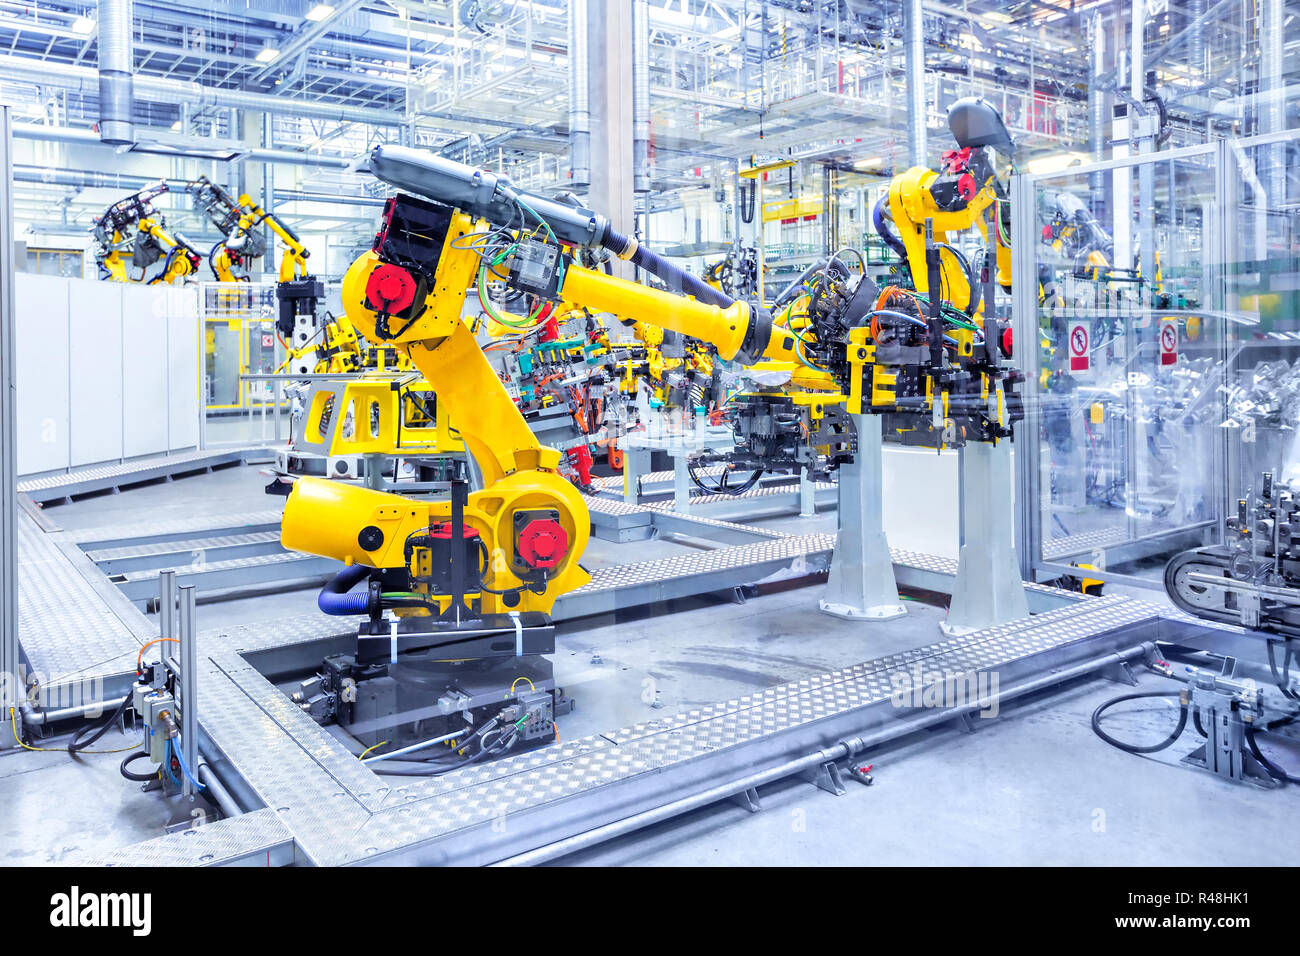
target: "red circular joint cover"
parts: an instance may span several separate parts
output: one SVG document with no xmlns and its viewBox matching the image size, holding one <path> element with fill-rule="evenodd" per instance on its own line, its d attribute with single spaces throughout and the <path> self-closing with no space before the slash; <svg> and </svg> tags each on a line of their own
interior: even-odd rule
<svg viewBox="0 0 1300 956">
<path fill-rule="evenodd" d="M 386 263 L 382 263 L 373 270 L 367 280 L 366 295 L 368 303 L 375 311 L 389 315 L 396 314 L 410 307 L 414 301 L 417 285 L 413 276 L 406 270 L 398 266 Z"/>
<path fill-rule="evenodd" d="M 568 536 L 559 523 L 551 519 L 536 519 L 528 523 L 519 533 L 517 547 L 520 558 L 531 567 L 541 569 L 551 569 L 559 564 L 568 551 Z"/>
<path fill-rule="evenodd" d="M 1001 340 L 1001 349 L 1005 357 L 1010 358 L 1013 353 L 1013 333 L 1011 327 L 1007 327 L 1003 332 Z"/>
<path fill-rule="evenodd" d="M 974 177 L 969 173 L 964 173 L 957 179 L 957 189 L 962 198 L 968 201 L 974 198 L 978 191 Z"/>
</svg>

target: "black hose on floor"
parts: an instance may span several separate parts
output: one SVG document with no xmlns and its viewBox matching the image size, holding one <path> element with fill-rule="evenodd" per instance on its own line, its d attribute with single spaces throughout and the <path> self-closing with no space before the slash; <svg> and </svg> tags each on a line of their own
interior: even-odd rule
<svg viewBox="0 0 1300 956">
<path fill-rule="evenodd" d="M 1122 695 L 1105 702 L 1095 709 L 1091 718 L 1092 729 L 1102 740 L 1115 747 L 1126 752 L 1136 754 L 1146 754 L 1158 752 L 1172 745 L 1182 734 L 1188 721 L 1188 706 L 1182 699 L 1182 692 L 1169 693 L 1156 691 Z M 1179 715 L 1178 723 L 1171 735 L 1153 745 L 1134 745 L 1112 737 L 1101 729 L 1100 722 L 1102 714 L 1112 706 L 1129 700 L 1155 698 L 1174 698 L 1180 698 Z"/>
<path fill-rule="evenodd" d="M 67 748 L 69 754 L 75 757 L 78 752 L 95 743 L 121 716 L 131 699 L 129 693 L 122 701 L 114 712 L 101 724 L 82 727 L 75 733 L 69 742 Z M 93 730 L 93 735 L 83 740 L 83 735 Z"/>
<path fill-rule="evenodd" d="M 1263 754 L 1256 743 L 1255 737 L 1258 731 L 1248 726 L 1245 732 L 1245 738 L 1252 754 L 1270 776 L 1277 780 L 1289 783 L 1300 784 L 1300 778 L 1292 775 L 1276 765 Z"/>
<path fill-rule="evenodd" d="M 145 774 L 137 773 L 128 769 L 130 764 L 140 758 L 148 758 L 149 754 L 143 750 L 126 755 L 119 767 L 122 776 L 129 780 L 139 782 L 149 782 L 157 778 L 159 772 L 155 770 Z"/>
</svg>

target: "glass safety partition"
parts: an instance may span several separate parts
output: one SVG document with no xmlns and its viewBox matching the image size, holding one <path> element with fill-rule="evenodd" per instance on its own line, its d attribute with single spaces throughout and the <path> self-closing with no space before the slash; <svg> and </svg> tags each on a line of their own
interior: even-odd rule
<svg viewBox="0 0 1300 956">
<path fill-rule="evenodd" d="M 280 441 L 287 436 L 287 403 L 281 383 L 270 378 L 286 359 L 285 345 L 276 329 L 277 302 L 274 282 L 232 283 L 209 282 L 201 285 L 204 379 L 204 446 Z"/>
<path fill-rule="evenodd" d="M 1221 543 L 1236 501 L 1263 470 L 1280 473 L 1295 459 L 1294 426 L 1300 387 L 1300 342 L 1296 330 L 1293 216 L 1284 212 L 1287 161 L 1295 140 L 1225 142 L 1132 156 L 1059 172 L 1014 177 L 1011 208 L 1016 364 L 1025 370 L 1026 420 L 1017 435 L 1019 552 L 1026 576 L 1043 582 L 1089 567 L 1102 579 L 1159 589 L 1168 558 L 1187 548 Z"/>
<path fill-rule="evenodd" d="M 1225 248 L 1222 291 L 1225 311 L 1236 333 L 1230 344 L 1229 373 L 1224 383 L 1224 429 L 1227 436 L 1227 480 L 1225 510 L 1230 518 L 1236 513 L 1238 500 L 1259 493 L 1265 473 L 1285 483 L 1300 478 L 1300 294 L 1300 246 L 1296 205 L 1300 192 L 1292 180 L 1300 164 L 1300 130 L 1224 144 L 1222 176 L 1227 201 L 1224 210 L 1228 239 Z"/>
</svg>

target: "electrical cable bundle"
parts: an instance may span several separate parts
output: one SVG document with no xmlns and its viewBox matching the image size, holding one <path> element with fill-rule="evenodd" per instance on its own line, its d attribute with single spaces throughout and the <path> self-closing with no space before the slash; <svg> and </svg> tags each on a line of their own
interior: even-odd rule
<svg viewBox="0 0 1300 956">
<path fill-rule="evenodd" d="M 516 744 L 520 728 L 529 718 L 528 714 L 516 721 L 498 729 L 499 716 L 492 718 L 475 730 L 462 743 L 452 744 L 452 753 L 408 758 L 413 762 L 424 762 L 429 766 L 417 768 L 373 769 L 376 774 L 387 776 L 437 776 L 473 764 L 490 756 L 498 756 L 506 753 Z M 479 747 L 474 753 L 461 756 L 462 752 L 475 744 Z"/>
<path fill-rule="evenodd" d="M 757 469 L 741 484 L 734 486 L 730 484 L 731 471 L 725 469 L 711 486 L 696 472 L 694 463 L 688 462 L 688 470 L 689 476 L 695 485 L 707 494 L 717 494 L 735 496 L 743 494 L 752 488 L 764 474 L 764 469 Z"/>
</svg>

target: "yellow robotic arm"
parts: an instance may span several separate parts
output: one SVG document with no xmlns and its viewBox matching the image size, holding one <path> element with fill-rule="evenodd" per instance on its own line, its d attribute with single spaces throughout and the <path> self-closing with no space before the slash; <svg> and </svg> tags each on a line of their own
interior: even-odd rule
<svg viewBox="0 0 1300 956">
<path fill-rule="evenodd" d="M 153 207 L 153 199 L 170 191 L 166 181 L 159 181 L 113 204 L 96 220 L 92 231 L 97 243 L 96 258 L 107 280 L 125 282 L 172 283 L 183 280 L 195 274 L 202 259 L 199 253 L 178 233 L 174 235 L 166 230 L 164 217 Z M 164 258 L 163 269 L 150 279 L 146 279 L 148 267 Z"/>
<path fill-rule="evenodd" d="M 939 171 L 917 166 L 895 176 L 888 187 L 888 211 L 898 232 L 898 241 L 881 231 L 887 243 L 896 247 L 900 239 L 915 290 L 922 295 L 930 295 L 926 226 L 929 222 L 940 265 L 940 297 L 955 308 L 975 314 L 983 304 L 972 309 L 972 278 L 968 264 L 947 237 L 977 227 L 988 249 L 995 251 L 997 283 L 1008 290 L 1011 283 L 1010 249 L 1002 234 L 1007 195 L 998 174 L 990 147 L 1011 152 L 1014 146 L 999 113 L 989 103 L 971 96 L 954 102 L 947 119 L 959 148 L 943 152 Z M 986 211 L 994 204 L 994 235 L 990 236 Z"/>
<path fill-rule="evenodd" d="M 482 472 L 483 488 L 470 493 L 462 511 L 466 535 L 481 543 L 484 560 L 471 559 L 465 592 L 480 614 L 550 611 L 556 597 L 589 581 L 579 562 L 589 538 L 590 520 L 582 495 L 558 471 L 560 452 L 539 443 L 481 349 L 465 319 L 467 288 L 491 266 L 517 292 L 561 306 L 613 313 L 698 338 L 717 346 L 719 356 L 747 361 L 790 354 L 794 345 L 789 331 L 774 328 L 767 313 L 720 297 L 708 302 L 618 278 L 578 266 L 560 239 L 598 219 L 591 213 L 516 194 L 509 209 L 480 209 L 456 190 L 424 187 L 435 203 L 400 194 L 389 202 L 374 248 L 353 263 L 342 284 L 343 305 L 356 330 L 372 343 L 398 346 L 422 372 Z M 436 570 L 438 549 L 424 543 L 439 538 L 456 509 L 453 500 L 421 500 L 304 477 L 295 482 L 281 522 L 283 546 L 374 568 L 385 581 L 397 580 L 443 614 L 455 602 Z M 372 156 L 371 168 L 382 175 L 386 153 L 401 152 L 404 163 L 431 164 L 461 183 L 491 176 L 426 154 L 397 147 L 379 147 Z M 616 235 L 612 243 L 628 258 L 680 282 L 680 277 L 645 249 L 637 259 L 635 242 Z M 546 236 L 517 227 L 522 213 L 545 225 Z M 485 236 L 500 238 L 505 250 L 488 255 L 477 243 Z M 367 421 L 366 409 L 358 409 L 354 421 Z M 493 230 L 475 214 L 487 211 Z M 495 188 L 510 189 L 506 181 L 494 180 Z"/>
</svg>

